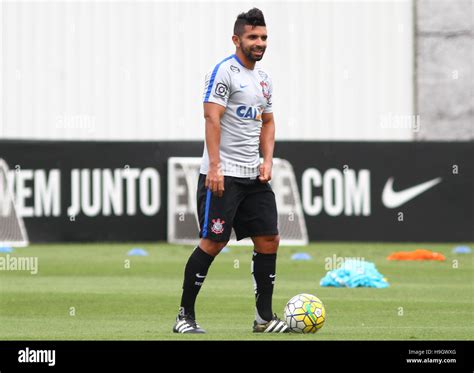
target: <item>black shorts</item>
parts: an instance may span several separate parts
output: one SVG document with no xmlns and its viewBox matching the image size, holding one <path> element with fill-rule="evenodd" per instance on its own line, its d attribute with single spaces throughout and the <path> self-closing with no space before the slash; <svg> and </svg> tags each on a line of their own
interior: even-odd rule
<svg viewBox="0 0 474 373">
<path fill-rule="evenodd" d="M 200 173 L 197 194 L 197 204 L 200 228 L 200 237 L 210 239 L 217 242 L 228 241 L 233 227 L 238 240 L 248 237 L 278 234 L 277 219 L 277 210 L 274 192 L 268 183 L 261 183 L 258 179 L 240 178 L 228 176 L 224 176 L 224 192 L 222 197 L 218 197 L 205 187 L 206 175 Z"/>
</svg>

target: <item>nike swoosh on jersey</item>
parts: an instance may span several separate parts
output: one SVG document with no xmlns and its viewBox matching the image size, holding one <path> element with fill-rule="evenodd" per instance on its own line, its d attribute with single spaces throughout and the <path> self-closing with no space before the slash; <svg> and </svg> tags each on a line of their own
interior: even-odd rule
<svg viewBox="0 0 474 373">
<path fill-rule="evenodd" d="M 240 84 L 240 88 L 244 88 L 248 86 L 248 85 L 249 84 L 245 85 Z"/>
<path fill-rule="evenodd" d="M 394 208 L 398 207 L 402 205 L 433 187 L 442 181 L 442 178 L 439 177 L 406 189 L 401 191 L 393 191 L 393 184 L 394 178 L 392 177 L 387 180 L 382 193 L 382 201 L 386 208 Z"/>
<path fill-rule="evenodd" d="M 205 275 L 203 276 L 199 274 L 201 273 L 198 273 L 197 272 L 196 277 L 200 278 L 204 278 L 207 276 Z"/>
</svg>

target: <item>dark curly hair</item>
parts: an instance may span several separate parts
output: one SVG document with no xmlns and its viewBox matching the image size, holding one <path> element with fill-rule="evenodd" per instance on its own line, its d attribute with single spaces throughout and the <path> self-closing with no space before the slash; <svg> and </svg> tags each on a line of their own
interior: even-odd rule
<svg viewBox="0 0 474 373">
<path fill-rule="evenodd" d="M 266 26 L 264 17 L 263 13 L 260 9 L 256 8 L 251 8 L 248 12 L 239 14 L 235 22 L 234 27 L 234 35 L 240 36 L 244 33 L 244 29 L 245 25 L 249 25 L 253 27 L 260 26 Z"/>
</svg>

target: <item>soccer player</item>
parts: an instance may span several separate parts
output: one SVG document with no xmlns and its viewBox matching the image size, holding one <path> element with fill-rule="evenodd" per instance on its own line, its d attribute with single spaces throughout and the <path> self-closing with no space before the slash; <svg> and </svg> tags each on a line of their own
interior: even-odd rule
<svg viewBox="0 0 474 373">
<path fill-rule="evenodd" d="M 206 333 L 196 322 L 195 301 L 213 260 L 226 245 L 234 228 L 238 240 L 248 237 L 252 239 L 254 246 L 252 269 L 256 299 L 256 311 L 253 332 L 289 332 L 288 326 L 272 312 L 272 297 L 276 273 L 276 260 L 279 241 L 275 196 L 269 184 L 272 173 L 272 162 L 274 147 L 275 127 L 272 106 L 272 82 L 267 72 L 255 64 L 264 56 L 267 45 L 267 32 L 263 13 L 254 7 L 246 13 L 239 14 L 235 22 L 232 40 L 236 48 L 236 53 L 219 62 L 206 76 L 204 94 L 205 143 L 198 184 L 197 201 L 201 240 L 191 255 L 185 267 L 181 304 L 173 331 L 177 333 Z M 264 158 L 261 165 L 259 150 Z"/>
</svg>

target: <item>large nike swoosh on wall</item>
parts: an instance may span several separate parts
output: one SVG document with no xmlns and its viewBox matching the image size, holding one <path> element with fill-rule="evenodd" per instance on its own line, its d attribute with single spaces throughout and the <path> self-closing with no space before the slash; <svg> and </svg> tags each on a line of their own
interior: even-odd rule
<svg viewBox="0 0 474 373">
<path fill-rule="evenodd" d="M 382 201 L 386 208 L 394 208 L 398 207 L 402 205 L 426 191 L 441 182 L 443 180 L 440 177 L 409 188 L 401 191 L 393 191 L 393 184 L 394 178 L 392 177 L 387 180 L 387 181 L 383 190 L 382 195 Z"/>
</svg>

